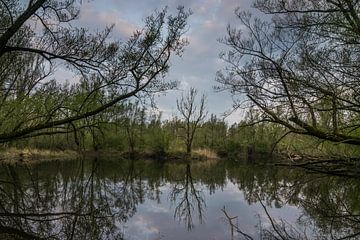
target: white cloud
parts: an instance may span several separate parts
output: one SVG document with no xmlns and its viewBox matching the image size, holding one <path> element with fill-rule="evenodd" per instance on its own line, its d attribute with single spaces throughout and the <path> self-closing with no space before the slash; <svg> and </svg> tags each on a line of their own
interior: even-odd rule
<svg viewBox="0 0 360 240">
<path fill-rule="evenodd" d="M 140 28 L 138 25 L 124 18 L 122 12 L 118 9 L 109 9 L 103 10 L 95 8 L 93 5 L 87 4 L 81 12 L 80 24 L 93 29 L 103 29 L 107 26 L 114 25 L 113 35 L 117 38 L 119 37 L 123 39 L 127 39 L 132 35 L 135 30 Z"/>
<path fill-rule="evenodd" d="M 83 4 L 83 7 L 79 23 L 93 29 L 101 29 L 108 25 L 115 24 L 113 37 L 118 37 L 126 40 L 133 32 L 136 29 L 143 25 L 143 21 L 145 17 L 157 10 L 163 9 L 165 6 L 169 6 L 169 12 L 174 13 L 177 5 L 184 5 L 184 7 L 192 9 L 193 13 L 189 20 L 189 27 L 186 34 L 191 44 L 186 48 L 182 58 L 171 58 L 172 65 L 169 71 L 168 78 L 172 80 L 179 80 L 179 91 L 171 91 L 165 96 L 157 97 L 158 108 L 162 111 L 164 116 L 171 116 L 174 111 L 176 112 L 176 98 L 180 97 L 182 92 L 192 87 L 196 88 L 201 92 L 206 92 L 209 104 L 208 108 L 210 113 L 221 114 L 232 108 L 232 100 L 230 94 L 225 92 L 220 94 L 213 91 L 213 86 L 216 85 L 215 78 L 216 71 L 220 69 L 224 66 L 224 62 L 218 59 L 219 53 L 227 47 L 218 42 L 218 39 L 225 36 L 226 32 L 226 27 L 229 23 L 234 26 L 241 27 L 234 13 L 235 8 L 239 7 L 243 10 L 249 10 L 251 2 L 247 0 L 182 0 L 178 1 L 166 0 L 146 0 L 141 1 L 127 0 L 122 1 L 112 0 L 95 0 Z M 226 118 L 230 123 L 238 121 L 241 114 L 236 113 Z"/>
<path fill-rule="evenodd" d="M 185 80 L 181 80 L 179 85 L 179 89 L 182 90 L 187 90 L 189 88 L 190 84 Z"/>
</svg>

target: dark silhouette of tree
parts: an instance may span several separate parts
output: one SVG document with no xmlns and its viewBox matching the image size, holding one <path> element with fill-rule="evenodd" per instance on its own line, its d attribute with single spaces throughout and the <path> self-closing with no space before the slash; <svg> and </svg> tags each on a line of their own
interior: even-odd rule
<svg viewBox="0 0 360 240">
<path fill-rule="evenodd" d="M 228 67 L 217 74 L 217 81 L 223 84 L 220 88 L 229 90 L 234 96 L 238 107 L 252 108 L 260 110 L 262 114 L 253 122 L 272 122 L 283 125 L 292 133 L 308 135 L 332 142 L 338 142 L 356 145 L 360 145 L 359 128 L 360 124 L 359 119 L 360 108 L 359 95 L 359 36 L 360 32 L 359 9 L 359 2 L 351 0 L 347 1 L 324 0 L 276 1 L 257 0 L 254 6 L 263 12 L 271 16 L 271 20 L 265 21 L 254 17 L 237 9 L 236 14 L 242 26 L 241 30 L 229 26 L 227 30 L 227 37 L 221 41 L 230 48 L 227 54 L 223 54 L 222 58 L 228 63 Z"/>
<path fill-rule="evenodd" d="M 194 136 L 196 131 L 200 124 L 205 118 L 207 114 L 205 104 L 205 95 L 202 96 L 198 105 L 196 102 L 197 90 L 191 87 L 190 90 L 186 96 L 182 96 L 180 100 L 177 100 L 177 108 L 180 113 L 182 118 L 184 122 L 185 138 L 186 150 L 187 154 L 191 153 Z"/>
<path fill-rule="evenodd" d="M 174 218 L 178 218 L 179 221 L 184 221 L 185 224 L 188 230 L 190 230 L 194 227 L 193 218 L 193 214 L 196 209 L 198 216 L 199 222 L 202 223 L 203 219 L 203 214 L 206 204 L 201 190 L 196 189 L 196 181 L 194 181 L 191 171 L 191 167 L 190 164 L 187 164 L 185 173 L 182 180 L 174 185 L 170 193 L 170 198 L 176 205 L 174 213 Z"/>
<path fill-rule="evenodd" d="M 74 132 L 76 122 L 105 112 L 118 103 L 133 96 L 142 97 L 150 97 L 151 93 L 161 91 L 173 87 L 174 83 L 165 81 L 164 77 L 169 69 L 169 59 L 172 54 L 180 55 L 187 42 L 182 36 L 185 30 L 187 18 L 190 14 L 180 7 L 176 15 L 168 15 L 166 8 L 146 18 L 144 28 L 138 30 L 126 41 L 112 41 L 111 36 L 112 26 L 98 32 L 91 32 L 87 29 L 76 27 L 71 22 L 78 18 L 81 7 L 81 0 L 30 0 L 26 3 L 22 1 L 4 0 L 0 2 L 0 117 L 0 142 L 7 142 L 12 140 L 42 135 L 47 135 Z M 58 69 L 66 69 L 78 77 L 74 83 L 60 83 L 52 78 Z"/>
</svg>

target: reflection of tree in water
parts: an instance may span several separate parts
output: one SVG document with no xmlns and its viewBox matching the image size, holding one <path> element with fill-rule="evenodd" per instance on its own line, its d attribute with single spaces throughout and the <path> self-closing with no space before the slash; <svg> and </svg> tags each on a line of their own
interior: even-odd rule
<svg viewBox="0 0 360 240">
<path fill-rule="evenodd" d="M 319 228 L 321 234 L 332 236 L 333 239 L 337 239 L 345 237 L 355 237 L 360 238 L 360 187 L 359 180 L 348 178 L 330 177 L 325 180 L 316 182 L 304 187 L 303 191 L 307 195 L 299 197 L 298 204 L 303 208 L 305 213 L 310 216 Z"/>
<path fill-rule="evenodd" d="M 299 207 L 304 213 L 299 222 L 300 226 L 310 224 L 309 229 L 316 228 L 316 234 L 324 239 L 338 238 L 355 235 L 354 240 L 360 236 L 360 180 L 350 179 L 308 173 L 287 168 L 267 168 L 263 166 L 245 166 L 228 162 L 216 163 L 194 163 L 190 166 L 182 163 L 158 163 L 142 161 L 94 161 L 83 161 L 42 163 L 32 167 L 9 165 L 3 165 L 0 169 L 0 239 L 4 232 L 11 232 L 26 239 L 29 234 L 52 239 L 121 239 L 125 222 L 135 214 L 138 205 L 148 199 L 152 199 L 160 203 L 161 187 L 170 182 L 170 199 L 174 205 L 174 217 L 185 224 L 188 229 L 194 228 L 194 217 L 202 222 L 205 209 L 205 202 L 202 187 L 212 194 L 226 185 L 227 179 L 237 185 L 244 195 L 249 204 L 262 202 L 267 209 L 271 206 L 279 207 L 290 205 Z M 275 226 L 288 228 L 292 227 L 278 219 L 274 219 Z"/>
<path fill-rule="evenodd" d="M 183 221 L 186 225 L 189 231 L 194 227 L 193 220 L 193 212 L 197 211 L 199 222 L 202 223 L 203 219 L 203 213 L 206 206 L 202 191 L 196 189 L 195 182 L 192 175 L 191 170 L 190 164 L 187 164 L 186 167 L 184 178 L 180 180 L 172 186 L 170 197 L 171 201 L 176 205 L 174 212 L 174 217 L 178 219 L 179 221 Z"/>
<path fill-rule="evenodd" d="M 28 167 L 24 165 L 3 165 L 0 169 L 0 235 L 5 232 L 17 231 L 17 236 L 24 235 L 37 235 L 42 238 L 63 239 L 118 239 L 122 237 L 124 223 L 135 214 L 137 205 L 149 198 L 160 203 L 161 187 L 166 182 L 175 183 L 176 189 L 172 197 L 177 198 L 185 197 L 175 210 L 177 214 L 187 214 L 185 219 L 192 228 L 192 214 L 194 210 L 198 211 L 201 220 L 205 204 L 200 191 L 196 190 L 195 183 L 190 167 L 182 164 L 160 164 L 155 162 L 137 161 L 96 161 L 84 161 L 55 162 L 43 163 Z M 225 181 L 225 170 L 214 165 L 210 164 L 206 168 L 220 169 L 210 178 L 203 176 L 204 166 L 195 169 L 197 180 L 201 180 L 203 185 L 224 187 Z"/>
<path fill-rule="evenodd" d="M 27 167 L 17 169 L 9 164 L 1 175 L 3 179 L 0 183 L 0 224 L 3 228 L 1 232 L 9 231 L 10 228 L 24 234 L 39 235 L 44 238 L 59 239 L 121 239 L 122 235 L 118 225 L 128 220 L 135 213 L 137 204 L 143 200 L 144 185 L 132 163 L 126 166 L 111 180 L 98 175 L 102 172 L 98 169 L 99 163 L 95 160 L 86 167 L 84 161 L 76 162 L 76 169 L 73 164 L 56 174 L 50 169 L 46 176 L 39 175 L 47 172 L 37 168 L 31 169 Z"/>
<path fill-rule="evenodd" d="M 258 229 L 259 230 L 258 237 L 255 238 L 244 231 L 241 228 L 234 220 L 237 220 L 238 216 L 231 217 L 226 210 L 225 205 L 221 211 L 223 212 L 225 221 L 230 227 L 230 234 L 231 240 L 239 239 L 250 240 L 260 239 L 261 240 L 307 240 L 311 239 L 307 236 L 306 231 L 302 231 L 281 219 L 280 220 L 276 220 L 272 218 L 267 209 L 260 199 L 259 200 L 267 219 L 270 223 L 269 227 L 264 226 L 260 219 Z"/>
<path fill-rule="evenodd" d="M 339 177 L 317 174 L 309 174 L 303 171 L 299 171 L 286 168 L 274 168 L 262 169 L 254 167 L 241 166 L 229 168 L 229 179 L 238 185 L 239 189 L 244 192 L 245 199 L 250 203 L 260 203 L 265 208 L 263 212 L 268 216 L 268 220 L 272 219 L 265 206 L 269 207 L 274 206 L 278 208 L 286 204 L 294 205 L 302 209 L 304 215 L 298 220 L 299 226 L 309 229 L 315 229 L 315 232 L 309 231 L 305 233 L 281 219 L 273 220 L 273 227 L 270 229 L 263 229 L 263 231 L 267 231 L 268 235 L 277 235 L 279 239 L 290 239 L 286 234 L 290 234 L 293 239 L 308 239 L 308 235 L 316 236 L 315 239 L 326 239 L 359 238 L 360 234 L 360 183 L 359 179 Z M 275 228 L 285 237 L 280 238 Z M 263 233 L 263 239 L 268 239 Z"/>
</svg>

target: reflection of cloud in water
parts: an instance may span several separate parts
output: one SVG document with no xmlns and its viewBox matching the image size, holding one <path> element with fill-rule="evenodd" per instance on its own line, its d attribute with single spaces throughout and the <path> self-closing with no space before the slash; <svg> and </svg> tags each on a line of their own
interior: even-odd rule
<svg viewBox="0 0 360 240">
<path fill-rule="evenodd" d="M 182 223 L 175 223 L 178 221 L 173 219 L 173 207 L 168 198 L 170 190 L 171 184 L 168 183 L 160 187 L 162 193 L 160 197 L 161 205 L 152 200 L 145 201 L 142 205 L 138 206 L 138 210 L 134 217 L 127 223 L 128 228 L 126 236 L 131 236 L 131 239 L 156 239 L 161 236 L 165 239 L 222 239 L 229 234 L 228 226 L 225 223 L 220 210 L 225 205 L 232 216 L 238 216 L 237 224 L 250 235 L 257 236 L 258 230 L 255 226 L 261 221 L 264 227 L 269 227 L 270 223 L 265 213 L 262 208 L 260 203 L 256 203 L 249 205 L 246 200 L 242 191 L 240 191 L 238 186 L 227 179 L 226 184 L 222 190 L 217 189 L 214 195 L 205 190 L 204 197 L 207 206 L 206 211 L 206 219 L 205 224 L 200 224 L 195 221 L 195 227 L 190 231 L 186 232 Z M 299 209 L 294 206 L 284 206 L 278 209 L 269 207 L 268 211 L 276 218 L 280 218 L 287 219 L 287 222 L 294 224 L 301 213 Z"/>
<path fill-rule="evenodd" d="M 155 202 L 151 201 L 149 205 L 145 207 L 149 208 L 149 212 L 158 213 L 169 213 L 171 212 L 170 208 L 166 207 Z"/>
<path fill-rule="evenodd" d="M 152 219 L 147 219 L 146 216 L 138 215 L 139 216 L 135 216 L 131 222 L 131 227 L 128 228 L 128 233 L 125 233 L 125 238 L 127 239 L 131 239 L 135 240 L 140 239 L 138 240 L 149 239 L 153 239 L 157 236 L 159 236 L 160 232 L 158 228 L 154 226 L 151 220 Z M 134 231 L 135 229 L 135 232 L 131 232 Z"/>
<path fill-rule="evenodd" d="M 130 161 L 106 161 L 100 162 L 94 160 L 87 162 L 64 162 L 60 166 L 55 163 L 44 163 L 29 169 L 19 166 L 9 166 L 0 168 L 1 204 L 6 210 L 0 220 L 10 227 L 15 227 L 14 219 L 19 220 L 30 217 L 35 213 L 54 213 L 55 215 L 36 217 L 47 221 L 30 221 L 22 223 L 27 232 L 45 237 L 58 234 L 59 239 L 71 239 L 71 234 L 75 234 L 73 239 L 119 239 L 124 233 L 127 239 L 170 239 L 174 240 L 187 239 L 229 239 L 230 230 L 221 210 L 225 207 L 230 217 L 238 216 L 234 221 L 241 230 L 257 238 L 259 231 L 256 227 L 260 219 L 263 229 L 269 226 L 269 219 L 258 198 L 260 198 L 271 218 L 280 223 L 280 218 L 300 230 L 306 227 L 298 218 L 311 224 L 321 221 L 324 230 L 337 235 L 340 231 L 348 231 L 352 225 L 355 230 L 359 227 L 346 222 L 346 218 L 325 218 L 321 213 L 339 214 L 344 209 L 337 206 L 346 206 L 350 214 L 356 214 L 359 209 L 350 207 L 353 202 L 359 202 L 357 196 L 344 198 L 344 191 L 352 194 L 354 189 L 358 189 L 358 180 L 348 180 L 347 185 L 335 178 L 319 178 L 313 175 L 302 175 L 299 171 L 277 168 L 266 168 L 262 166 L 250 166 L 218 161 L 211 164 L 195 163 L 188 167 L 185 163 L 166 163 L 162 165 L 154 162 Z M 189 231 L 182 220 L 190 218 L 176 218 L 175 210 L 180 199 L 184 199 L 188 202 L 179 210 L 193 208 L 190 212 L 194 227 Z M 198 221 L 198 204 L 202 202 L 204 221 Z M 318 230 L 315 225 L 309 225 L 308 236 L 316 236 Z M 50 223 L 49 219 L 57 218 L 65 210 L 64 217 Z M 334 220 L 338 222 L 335 230 L 331 224 Z M 196 201 L 195 194 L 205 202 Z M 85 170 L 78 176 L 78 168 Z M 46 198 L 39 198 L 36 192 L 41 196 L 53 196 Z M 45 229 L 38 233 L 38 225 Z M 300 183 L 312 181 L 312 185 Z M 285 180 L 292 185 L 283 184 Z M 169 196 L 176 196 L 175 201 Z M 38 186 L 42 186 L 39 193 Z M 109 218 L 109 214 L 115 216 Z M 74 231 L 70 230 L 74 225 Z"/>
<path fill-rule="evenodd" d="M 167 184 L 161 187 L 162 194 L 160 198 L 161 205 L 155 201 L 149 200 L 145 201 L 142 205 L 138 206 L 138 210 L 134 217 L 128 221 L 127 235 L 133 236 L 131 239 L 153 239 L 161 235 L 165 239 L 171 239 L 175 240 L 186 239 L 223 239 L 229 234 L 228 227 L 224 222 L 220 209 L 225 205 L 231 214 L 239 216 L 239 225 L 250 234 L 256 235 L 257 231 L 254 227 L 258 222 L 257 212 L 260 212 L 261 205 L 256 204 L 248 205 L 237 185 L 227 181 L 223 189 L 216 190 L 215 194 L 210 194 L 209 191 L 204 190 L 204 198 L 206 202 L 206 216 L 205 223 L 200 225 L 198 221 L 194 221 L 195 227 L 190 231 L 186 231 L 185 225 L 173 218 L 173 207 L 168 198 L 170 190 L 171 184 Z"/>
</svg>

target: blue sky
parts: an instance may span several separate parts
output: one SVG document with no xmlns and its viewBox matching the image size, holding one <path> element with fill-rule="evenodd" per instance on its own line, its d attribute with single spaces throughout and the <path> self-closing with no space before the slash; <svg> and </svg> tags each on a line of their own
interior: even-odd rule
<svg viewBox="0 0 360 240">
<path fill-rule="evenodd" d="M 158 108 L 163 114 L 164 119 L 176 114 L 176 99 L 183 93 L 191 87 L 195 87 L 199 92 L 207 95 L 207 100 L 208 112 L 220 116 L 225 112 L 232 108 L 232 100 L 229 92 L 215 92 L 213 88 L 217 83 L 215 81 L 215 75 L 216 71 L 224 67 L 224 63 L 219 57 L 219 53 L 227 48 L 217 40 L 226 35 L 226 28 L 228 24 L 239 27 L 239 23 L 236 19 L 234 12 L 235 8 L 239 7 L 243 10 L 251 10 L 251 0 L 181 0 L 177 1 L 171 0 L 120 0 L 95 0 L 93 1 L 84 1 L 81 10 L 80 20 L 80 25 L 93 29 L 100 29 L 115 23 L 113 37 L 125 40 L 130 36 L 135 29 L 141 28 L 143 19 L 152 13 L 157 9 L 161 9 L 168 5 L 170 13 L 176 11 L 177 6 L 182 5 L 187 9 L 191 9 L 193 13 L 189 19 L 189 26 L 186 36 L 190 42 L 181 58 L 172 58 L 172 66 L 167 77 L 170 79 L 179 81 L 179 89 L 170 91 L 166 95 L 162 95 L 156 98 Z M 241 120 L 241 112 L 239 111 L 226 118 L 229 123 L 235 122 Z"/>
</svg>

